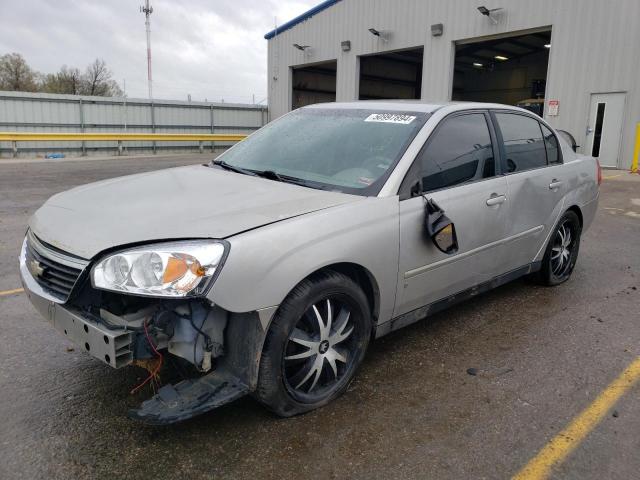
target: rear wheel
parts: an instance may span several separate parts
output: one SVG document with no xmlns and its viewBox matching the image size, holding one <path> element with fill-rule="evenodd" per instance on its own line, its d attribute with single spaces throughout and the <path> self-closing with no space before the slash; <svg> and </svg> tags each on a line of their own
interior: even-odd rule
<svg viewBox="0 0 640 480">
<path fill-rule="evenodd" d="M 581 228 L 579 219 L 576 213 L 572 211 L 567 211 L 562 216 L 556 226 L 554 231 L 551 236 L 542 263 L 542 267 L 538 274 L 538 278 L 541 283 L 545 285 L 552 286 L 562 283 L 570 278 L 576 263 L 580 246 Z"/>
<path fill-rule="evenodd" d="M 262 354 L 256 395 L 260 401 L 281 416 L 290 416 L 306 412 L 324 405 L 341 394 L 348 386 L 363 358 L 371 335 L 371 315 L 366 296 L 355 282 L 345 275 L 335 272 L 326 272 L 305 280 L 292 291 L 280 307 L 270 327 Z"/>
</svg>

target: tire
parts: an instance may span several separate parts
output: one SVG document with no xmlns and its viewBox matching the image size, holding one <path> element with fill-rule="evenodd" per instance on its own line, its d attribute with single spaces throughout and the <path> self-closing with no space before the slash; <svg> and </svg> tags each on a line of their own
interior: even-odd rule
<svg viewBox="0 0 640 480">
<path fill-rule="evenodd" d="M 288 417 L 307 412 L 325 405 L 343 393 L 351 381 L 365 354 L 372 332 L 371 312 L 367 298 L 360 287 L 349 277 L 334 271 L 326 271 L 306 279 L 296 286 L 280 306 L 267 334 L 261 358 L 257 388 L 254 396 L 268 408 L 280 416 Z"/>
<path fill-rule="evenodd" d="M 581 228 L 580 221 L 576 213 L 572 211 L 567 211 L 562 215 L 550 237 L 542 262 L 541 270 L 538 272 L 537 277 L 538 282 L 547 286 L 555 286 L 564 282 L 570 278 L 577 260 L 580 246 Z M 567 231 L 569 236 L 567 242 Z"/>
</svg>

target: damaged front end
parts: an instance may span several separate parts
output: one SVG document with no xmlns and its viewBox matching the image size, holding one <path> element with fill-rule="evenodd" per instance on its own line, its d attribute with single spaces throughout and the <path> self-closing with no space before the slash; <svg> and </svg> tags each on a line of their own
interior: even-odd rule
<svg viewBox="0 0 640 480">
<path fill-rule="evenodd" d="M 180 368 L 180 372 L 191 371 L 191 375 L 182 374 L 179 383 L 162 386 L 152 398 L 142 403 L 140 407 L 129 412 L 130 417 L 152 424 L 168 424 L 184 420 L 227 403 L 249 392 L 251 381 L 246 368 L 236 368 L 234 363 L 225 362 L 225 336 L 230 316 L 241 323 L 259 322 L 250 315 L 240 318 L 202 299 L 160 301 L 101 292 L 100 307 L 94 307 L 95 298 L 81 308 L 86 316 L 94 318 L 96 322 L 116 331 L 129 332 L 130 338 L 131 363 L 146 368 L 150 373 L 148 379 L 155 378 L 163 361 L 170 359 L 179 365 L 190 364 L 191 369 Z M 229 360 L 241 355 L 241 363 L 252 361 L 232 347 Z M 254 340 L 260 341 L 257 335 Z"/>
<path fill-rule="evenodd" d="M 136 295 L 96 288 L 90 278 L 90 262 L 66 254 L 43 242 L 29 232 L 23 246 L 20 258 L 20 268 L 23 285 L 32 303 L 57 330 L 94 357 L 114 368 L 136 365 L 146 368 L 150 373 L 145 383 L 156 380 L 162 364 L 170 359 L 172 364 L 190 368 L 179 368 L 181 380 L 174 385 L 161 386 L 153 397 L 128 413 L 130 417 L 152 424 L 168 424 L 182 421 L 236 399 L 255 388 L 259 362 L 265 331 L 259 312 L 231 313 L 213 304 L 203 296 L 180 298 L 163 298 Z"/>
<path fill-rule="evenodd" d="M 157 357 L 156 350 L 165 350 L 170 354 L 183 359 L 192 364 L 198 371 L 206 373 L 212 369 L 213 360 L 223 354 L 224 332 L 227 321 L 227 312 L 203 300 L 173 301 L 158 302 L 115 294 L 116 299 L 103 298 L 99 308 L 94 303 L 81 306 L 84 314 L 110 330 L 128 332 L 131 339 L 129 360 L 142 365 L 143 361 Z M 124 357 L 116 358 L 116 363 L 111 365 L 117 368 L 126 364 Z"/>
</svg>

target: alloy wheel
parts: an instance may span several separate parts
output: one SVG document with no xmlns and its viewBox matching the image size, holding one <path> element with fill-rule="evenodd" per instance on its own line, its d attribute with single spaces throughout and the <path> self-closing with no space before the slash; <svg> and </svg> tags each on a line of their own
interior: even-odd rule
<svg viewBox="0 0 640 480">
<path fill-rule="evenodd" d="M 573 250 L 575 245 L 576 233 L 575 228 L 569 220 L 567 220 L 559 226 L 555 236 L 552 248 L 550 260 L 551 264 L 551 272 L 555 277 L 560 278 L 570 272 L 572 267 L 571 262 Z"/>
<path fill-rule="evenodd" d="M 283 361 L 284 381 L 287 388 L 293 396 L 303 401 L 312 402 L 327 396 L 339 386 L 347 375 L 355 360 L 355 352 L 361 335 L 354 309 L 343 299 L 336 297 L 329 297 L 316 302 L 308 308 L 290 333 L 286 344 Z"/>
</svg>

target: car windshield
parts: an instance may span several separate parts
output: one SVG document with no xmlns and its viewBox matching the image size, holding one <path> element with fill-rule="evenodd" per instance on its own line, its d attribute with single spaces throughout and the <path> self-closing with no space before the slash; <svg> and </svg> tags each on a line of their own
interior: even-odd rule
<svg viewBox="0 0 640 480">
<path fill-rule="evenodd" d="M 417 112 L 352 109 L 307 108 L 294 111 L 269 124 L 232 148 L 220 157 L 216 163 L 243 173 L 268 173 L 267 178 L 298 183 L 311 187 L 362 195 L 376 195 L 395 165 L 428 117 L 427 113 Z"/>
</svg>

